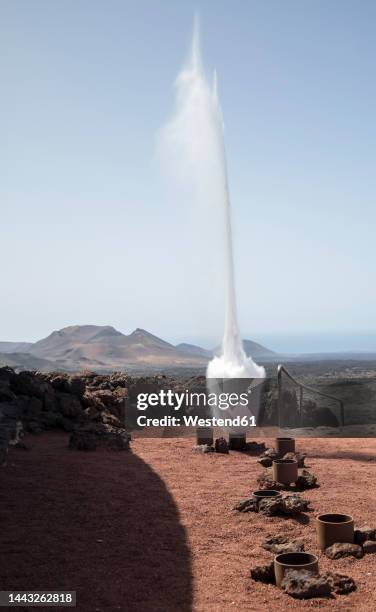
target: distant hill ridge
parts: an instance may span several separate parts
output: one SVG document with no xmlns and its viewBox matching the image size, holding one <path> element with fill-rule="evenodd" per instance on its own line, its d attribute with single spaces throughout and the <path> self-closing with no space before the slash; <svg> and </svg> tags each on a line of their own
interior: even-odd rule
<svg viewBox="0 0 376 612">
<path fill-rule="evenodd" d="M 111 326 L 81 325 L 75 325 L 54 331 L 48 336 L 34 343 L 0 343 L 0 357 L 3 364 L 7 359 L 6 355 L 12 353 L 11 362 L 17 361 L 16 355 L 22 353 L 22 362 L 26 361 L 31 369 L 33 357 L 37 368 L 49 369 L 53 366 L 57 369 L 69 370 L 90 369 L 101 371 L 131 369 L 138 366 L 154 368 L 205 367 L 208 361 L 217 350 L 211 351 L 198 346 L 186 343 L 181 343 L 176 346 L 139 327 L 127 336 Z M 250 340 L 244 340 L 244 347 L 247 354 L 257 359 L 270 359 L 277 355 L 274 352 Z"/>
</svg>

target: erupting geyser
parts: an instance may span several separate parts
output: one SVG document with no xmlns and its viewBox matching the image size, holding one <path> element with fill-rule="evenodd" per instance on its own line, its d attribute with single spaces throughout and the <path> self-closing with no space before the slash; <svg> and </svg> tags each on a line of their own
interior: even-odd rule
<svg viewBox="0 0 376 612">
<path fill-rule="evenodd" d="M 238 328 L 234 278 L 230 203 L 228 183 L 223 121 L 218 96 L 216 72 L 211 87 L 205 76 L 201 60 L 198 23 L 196 18 L 190 57 L 187 64 L 180 73 L 176 81 L 177 97 L 176 111 L 172 119 L 163 130 L 163 139 L 181 162 L 187 179 L 193 182 L 195 189 L 204 201 L 210 200 L 210 205 L 223 220 L 226 255 L 226 307 L 225 324 L 221 355 L 213 359 L 209 364 L 207 370 L 207 378 L 265 378 L 264 368 L 258 365 L 245 354 Z"/>
</svg>

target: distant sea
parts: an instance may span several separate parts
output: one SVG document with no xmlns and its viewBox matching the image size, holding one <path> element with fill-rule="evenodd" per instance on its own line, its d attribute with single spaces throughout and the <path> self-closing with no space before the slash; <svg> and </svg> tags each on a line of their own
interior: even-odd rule
<svg viewBox="0 0 376 612">
<path fill-rule="evenodd" d="M 279 333 L 251 334 L 243 334 L 243 337 L 249 338 L 279 353 L 322 353 L 345 352 L 360 353 L 365 352 L 376 353 L 376 330 L 370 331 L 349 331 L 321 332 Z"/>
</svg>

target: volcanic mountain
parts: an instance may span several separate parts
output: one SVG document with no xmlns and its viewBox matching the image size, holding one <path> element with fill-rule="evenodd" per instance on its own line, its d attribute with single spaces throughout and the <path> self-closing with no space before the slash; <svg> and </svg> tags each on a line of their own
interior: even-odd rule
<svg viewBox="0 0 376 612">
<path fill-rule="evenodd" d="M 53 332 L 45 338 L 33 344 L 20 343 L 23 349 L 20 359 L 23 363 L 27 362 L 32 369 L 33 358 L 36 364 L 44 365 L 43 369 L 51 369 L 74 370 L 90 369 L 100 371 L 135 369 L 157 369 L 186 367 L 191 368 L 204 368 L 214 352 L 191 344 L 183 343 L 175 346 L 139 327 L 127 336 L 111 326 L 78 325 L 64 328 Z M 250 341 L 246 340 L 243 345 L 247 353 L 257 358 L 272 359 L 275 354 L 268 349 Z M 17 358 L 17 351 L 13 347 L 12 356 L 12 366 Z"/>
</svg>

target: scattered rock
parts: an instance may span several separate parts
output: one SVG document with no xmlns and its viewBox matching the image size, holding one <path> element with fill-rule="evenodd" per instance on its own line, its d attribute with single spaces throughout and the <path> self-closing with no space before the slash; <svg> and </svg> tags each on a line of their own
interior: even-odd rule
<svg viewBox="0 0 376 612">
<path fill-rule="evenodd" d="M 253 580 L 269 584 L 275 584 L 274 562 L 269 563 L 271 564 L 265 565 L 255 566 L 251 571 L 250 575 Z"/>
<path fill-rule="evenodd" d="M 305 490 L 314 488 L 318 487 L 317 480 L 316 476 L 305 469 L 303 469 L 296 482 L 296 487 L 300 490 Z"/>
<path fill-rule="evenodd" d="M 78 429 L 73 432 L 70 437 L 69 446 L 72 448 L 76 448 L 79 450 L 95 450 L 99 445 L 114 450 L 128 450 L 131 437 L 130 434 L 123 429 L 113 427 L 109 425 L 99 423 L 88 425 L 87 427 Z"/>
<path fill-rule="evenodd" d="M 318 597 L 329 597 L 332 589 L 328 581 L 325 577 L 306 570 L 298 570 L 290 569 L 285 572 L 281 585 L 281 588 L 289 595 L 297 599 L 306 599 Z"/>
<path fill-rule="evenodd" d="M 286 485 L 282 483 L 279 483 L 273 480 L 272 471 L 267 469 L 257 477 L 257 481 L 259 485 L 260 489 L 272 489 L 277 490 L 302 491 L 318 487 L 317 477 L 306 469 L 303 469 L 297 480 L 295 484 L 290 485 Z"/>
<path fill-rule="evenodd" d="M 195 452 L 204 453 L 211 453 L 215 451 L 214 447 L 210 445 L 206 444 L 202 444 L 198 445 L 196 445 L 191 449 Z"/>
<path fill-rule="evenodd" d="M 290 487 L 281 483 L 278 483 L 272 479 L 272 473 L 270 470 L 266 470 L 257 477 L 257 481 L 260 489 L 277 490 L 285 490 L 290 488 Z"/>
<path fill-rule="evenodd" d="M 249 441 L 251 442 L 247 442 L 244 450 L 251 453 L 258 454 L 265 452 L 266 448 L 265 443 L 263 442 L 259 443 L 255 441 Z"/>
<path fill-rule="evenodd" d="M 287 569 L 281 583 L 281 587 L 287 594 L 296 599 L 327 598 L 334 594 L 339 595 L 348 594 L 356 589 L 356 583 L 351 577 L 329 571 L 321 575 L 320 574 L 305 570 Z M 251 579 L 269 584 L 275 584 L 274 564 L 272 561 L 270 564 L 257 566 L 251 570 Z"/>
<path fill-rule="evenodd" d="M 322 576 L 326 579 L 330 586 L 332 591 L 333 592 L 340 595 L 349 593 L 356 590 L 356 584 L 354 580 L 350 577 L 346 575 L 339 574 L 331 572 L 327 572 Z"/>
<path fill-rule="evenodd" d="M 229 447 L 227 442 L 225 438 L 221 437 L 215 440 L 215 452 L 224 454 L 228 454 L 229 452 Z"/>
<path fill-rule="evenodd" d="M 261 457 L 258 459 L 258 463 L 262 466 L 266 468 L 271 467 L 272 465 L 272 459 L 269 457 Z"/>
<path fill-rule="evenodd" d="M 366 553 L 376 553 L 376 541 L 367 540 L 362 544 L 363 552 Z"/>
<path fill-rule="evenodd" d="M 281 497 L 276 498 L 261 498 L 258 504 L 258 513 L 268 516 L 275 516 L 273 515 L 284 513 L 283 506 L 283 501 Z"/>
<path fill-rule="evenodd" d="M 310 502 L 300 497 L 300 495 L 296 493 L 284 496 L 282 499 L 283 505 L 283 512 L 288 515 L 297 514 L 309 511 Z"/>
<path fill-rule="evenodd" d="M 304 551 L 304 543 L 299 540 L 291 540 L 285 536 L 272 536 L 265 539 L 261 545 L 264 549 L 277 554 L 291 552 L 300 552 Z"/>
<path fill-rule="evenodd" d="M 96 434 L 97 444 L 108 448 L 112 450 L 129 450 L 131 438 L 130 434 L 124 429 L 103 424 L 98 424 L 95 431 Z"/>
<path fill-rule="evenodd" d="M 268 448 L 264 451 L 263 456 L 267 456 L 272 458 L 273 459 L 278 458 L 278 454 L 276 450 L 275 449 L 271 447 L 272 448 Z"/>
<path fill-rule="evenodd" d="M 273 448 L 268 448 L 261 454 L 258 460 L 259 464 L 266 468 L 273 466 L 272 465 L 273 460 L 278 458 L 279 457 L 277 451 Z"/>
<path fill-rule="evenodd" d="M 354 531 L 354 542 L 358 544 L 363 544 L 363 542 L 370 541 L 375 541 L 376 539 L 376 530 L 368 526 L 364 526 Z"/>
<path fill-rule="evenodd" d="M 363 551 L 361 546 L 357 544 L 345 543 L 336 543 L 325 549 L 325 553 L 328 558 L 333 559 L 338 559 L 343 557 L 352 556 L 356 558 L 361 558 L 363 555 Z"/>
<path fill-rule="evenodd" d="M 283 459 L 288 460 L 296 460 L 298 464 L 298 468 L 304 468 L 305 466 L 304 462 L 305 460 L 306 455 L 301 453 L 287 452 L 283 457 Z"/>
<path fill-rule="evenodd" d="M 252 498 L 244 500 L 243 500 L 236 505 L 233 509 L 238 511 L 241 512 L 256 512 L 258 511 L 257 506 L 257 502 Z"/>
<path fill-rule="evenodd" d="M 282 497 L 274 498 L 262 498 L 257 502 L 252 498 L 244 500 L 235 506 L 234 509 L 240 512 L 258 512 L 266 516 L 285 515 L 290 516 L 309 511 L 309 501 L 303 499 L 296 493 Z"/>
</svg>

